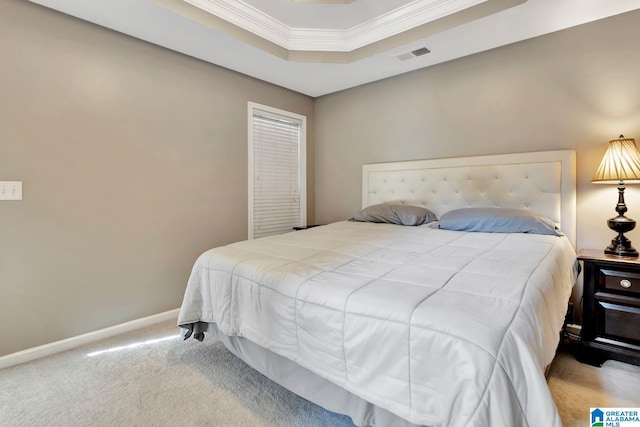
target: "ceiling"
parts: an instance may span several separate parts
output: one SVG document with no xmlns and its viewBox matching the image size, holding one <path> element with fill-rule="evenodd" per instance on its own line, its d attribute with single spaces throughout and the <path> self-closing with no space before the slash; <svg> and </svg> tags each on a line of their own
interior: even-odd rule
<svg viewBox="0 0 640 427">
<path fill-rule="evenodd" d="M 636 0 L 294 0 L 30 0 L 37 3 L 79 18 L 313 97 L 327 94 L 567 28 L 640 8 L 640 1 Z M 425 47 L 430 52 L 416 57 L 408 52 Z"/>
</svg>

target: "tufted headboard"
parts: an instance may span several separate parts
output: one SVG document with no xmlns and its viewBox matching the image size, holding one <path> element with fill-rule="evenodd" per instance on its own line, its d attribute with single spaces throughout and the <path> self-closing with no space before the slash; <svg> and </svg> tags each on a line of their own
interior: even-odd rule
<svg viewBox="0 0 640 427">
<path fill-rule="evenodd" d="M 450 210 L 465 207 L 502 207 L 531 209 L 544 215 L 556 223 L 576 247 L 576 159 L 574 150 L 552 151 L 424 160 L 363 165 L 362 194 L 362 207 L 388 202 L 398 202 L 424 206 L 439 216 Z"/>
</svg>

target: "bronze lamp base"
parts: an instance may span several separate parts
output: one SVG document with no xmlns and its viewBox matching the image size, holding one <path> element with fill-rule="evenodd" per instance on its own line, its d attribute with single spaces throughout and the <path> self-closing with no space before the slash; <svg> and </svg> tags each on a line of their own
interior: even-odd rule
<svg viewBox="0 0 640 427">
<path fill-rule="evenodd" d="M 638 257 L 639 255 L 638 251 L 631 245 L 631 241 L 624 236 L 625 233 L 634 229 L 636 225 L 636 221 L 620 214 L 619 216 L 612 218 L 607 221 L 608 227 L 619 234 L 612 240 L 610 245 L 605 249 L 605 253 L 622 257 Z"/>
</svg>

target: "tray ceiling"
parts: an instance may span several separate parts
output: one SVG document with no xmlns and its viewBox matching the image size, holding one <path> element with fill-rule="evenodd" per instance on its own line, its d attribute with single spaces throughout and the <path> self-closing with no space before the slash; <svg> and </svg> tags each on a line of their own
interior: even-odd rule
<svg viewBox="0 0 640 427">
<path fill-rule="evenodd" d="M 447 61 L 640 8 L 640 0 L 355 0 L 314 1 L 306 0 L 187 0 L 141 0 L 29 0 L 41 5 L 199 59 L 237 71 L 311 96 L 319 96 Z M 195 1 L 215 10 L 205 10 L 195 6 Z M 412 52 L 430 52 L 419 56 Z"/>
</svg>

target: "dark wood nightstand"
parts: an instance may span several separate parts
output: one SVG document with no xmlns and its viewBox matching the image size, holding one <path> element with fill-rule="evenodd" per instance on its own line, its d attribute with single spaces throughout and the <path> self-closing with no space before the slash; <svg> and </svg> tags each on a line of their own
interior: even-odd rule
<svg viewBox="0 0 640 427">
<path fill-rule="evenodd" d="M 305 230 L 311 228 L 320 226 L 323 224 L 312 224 L 314 225 L 298 226 L 292 228 L 292 229 L 297 231 L 301 230 Z"/>
<path fill-rule="evenodd" d="M 640 258 L 632 258 L 607 255 L 601 250 L 581 250 L 578 257 L 584 264 L 584 274 L 581 343 L 577 357 L 581 362 L 599 366 L 609 358 L 633 364 L 640 365 Z"/>
</svg>

